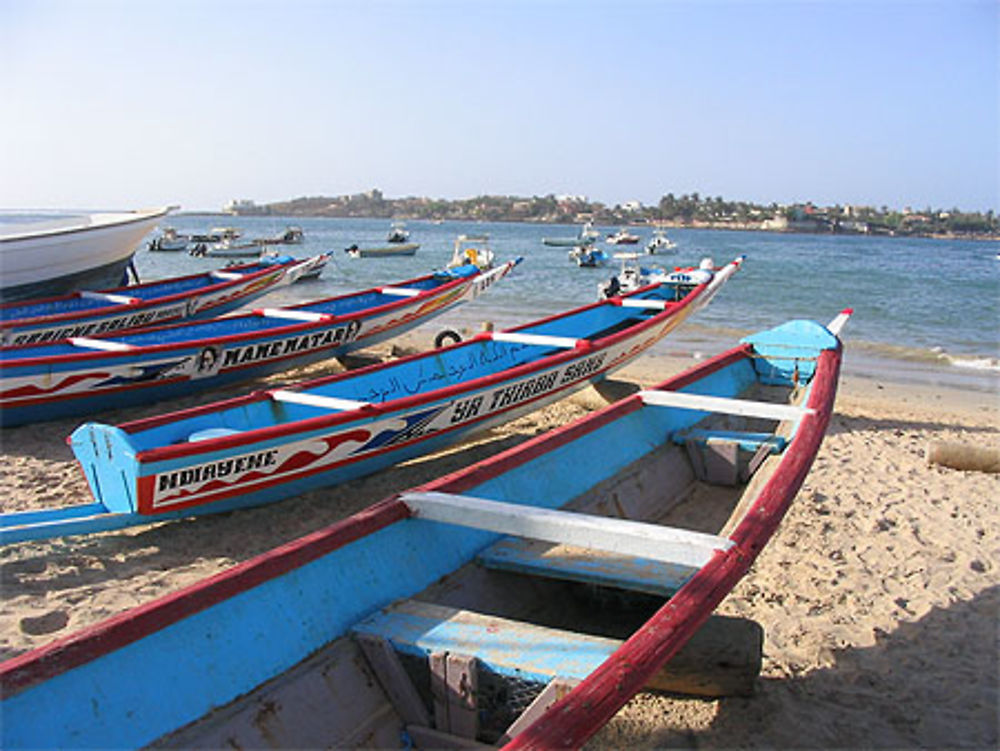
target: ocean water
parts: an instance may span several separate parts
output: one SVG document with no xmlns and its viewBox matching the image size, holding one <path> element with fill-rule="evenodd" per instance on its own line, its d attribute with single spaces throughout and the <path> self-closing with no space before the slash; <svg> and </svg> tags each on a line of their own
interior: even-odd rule
<svg viewBox="0 0 1000 751">
<path fill-rule="evenodd" d="M 1000 263 L 997 243 L 921 239 L 673 229 L 667 233 L 678 245 L 672 254 L 641 257 L 644 265 L 695 265 L 706 256 L 721 264 L 745 253 L 747 261 L 712 303 L 656 347 L 663 354 L 707 356 L 730 347 L 739 336 L 798 317 L 826 322 L 848 306 L 856 311 L 844 333 L 846 372 L 995 392 L 1000 381 Z M 247 238 L 279 234 L 289 223 L 303 227 L 305 243 L 277 248 L 302 258 L 329 249 L 337 252 L 319 281 L 295 285 L 268 296 L 268 305 L 278 305 L 400 281 L 446 265 L 458 234 L 487 234 L 499 260 L 520 256 L 525 259 L 515 273 L 480 299 L 448 313 L 431 326 L 477 330 L 482 321 L 490 320 L 500 329 L 595 300 L 599 283 L 606 280 L 616 268 L 583 269 L 568 261 L 566 249 L 542 245 L 542 237 L 576 235 L 577 225 L 407 221 L 412 241 L 421 245 L 414 257 L 352 259 L 341 251 L 354 242 L 361 247 L 383 245 L 390 224 L 388 220 L 254 217 L 183 214 L 170 217 L 169 224 L 181 232 L 204 232 L 215 226 L 239 226 Z M 224 258 L 193 258 L 184 253 L 151 253 L 144 244 L 134 260 L 141 278 L 148 279 L 207 270 L 225 264 Z M 648 228 L 632 228 L 642 238 L 639 246 L 603 246 L 610 251 L 641 249 L 652 231 Z M 24 219 L 24 215 L 0 214 L 0 222 Z M 618 228 L 599 227 L 602 237 Z"/>
</svg>

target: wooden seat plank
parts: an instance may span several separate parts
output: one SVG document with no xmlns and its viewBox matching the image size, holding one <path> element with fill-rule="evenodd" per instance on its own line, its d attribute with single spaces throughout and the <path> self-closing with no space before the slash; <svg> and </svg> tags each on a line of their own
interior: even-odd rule
<svg viewBox="0 0 1000 751">
<path fill-rule="evenodd" d="M 547 683 L 557 677 L 570 681 L 583 680 L 622 644 L 621 640 L 542 626 L 491 615 L 414 600 L 403 600 L 355 624 L 352 630 L 355 635 L 375 635 L 386 639 L 402 654 L 427 659 L 434 653 L 450 653 L 475 657 L 483 668 L 499 676 L 530 682 Z M 750 695 L 761 664 L 763 632 L 756 623 L 741 619 L 712 617 L 710 629 L 703 628 L 647 685 L 652 689 L 704 696 Z"/>
<path fill-rule="evenodd" d="M 532 334 L 517 332 L 496 332 L 492 334 L 493 341 L 525 344 L 543 346 L 550 346 L 571 349 L 577 347 L 581 341 L 580 339 L 569 337 L 539 334 Z"/>
<path fill-rule="evenodd" d="M 810 408 L 793 405 L 737 399 L 674 391 L 643 390 L 638 392 L 644 403 L 655 406 L 672 407 L 717 413 L 780 420 L 796 420 L 815 411 Z"/>
<path fill-rule="evenodd" d="M 478 555 L 477 561 L 486 568 L 556 579 L 567 580 L 666 597 L 677 591 L 698 569 L 693 567 L 566 545 L 557 545 L 507 536 Z"/>
<path fill-rule="evenodd" d="M 692 531 L 652 524 L 495 501 L 468 496 L 431 492 L 410 492 L 401 495 L 401 500 L 408 506 L 415 517 L 545 541 L 570 544 L 698 568 L 708 562 L 717 550 L 728 550 L 733 544 L 729 539 Z"/>
<path fill-rule="evenodd" d="M 370 402 L 318 395 L 309 393 L 278 389 L 267 392 L 273 400 L 278 401 L 316 407 L 338 411 L 346 411 L 364 408 L 370 406 Z"/>
</svg>

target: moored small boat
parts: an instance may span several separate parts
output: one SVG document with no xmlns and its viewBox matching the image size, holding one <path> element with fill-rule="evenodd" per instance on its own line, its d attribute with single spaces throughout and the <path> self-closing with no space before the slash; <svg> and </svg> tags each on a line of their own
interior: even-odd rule
<svg viewBox="0 0 1000 751">
<path fill-rule="evenodd" d="M 608 254 L 602 249 L 589 245 L 582 245 L 573 248 L 568 254 L 569 259 L 574 262 L 580 267 L 591 268 L 600 267 L 606 265 L 609 259 Z"/>
<path fill-rule="evenodd" d="M 34 344 L 75 337 L 123 331 L 186 320 L 201 319 L 226 313 L 263 295 L 280 286 L 297 280 L 302 274 L 311 273 L 324 257 L 300 260 L 285 256 L 264 259 L 256 263 L 239 265 L 203 273 L 108 289 L 79 291 L 65 296 L 0 304 L 0 341 L 6 346 Z"/>
<path fill-rule="evenodd" d="M 390 243 L 406 243 L 410 235 L 409 231 L 405 229 L 405 225 L 401 222 L 394 222 L 391 227 L 386 240 Z"/>
<path fill-rule="evenodd" d="M 647 254 L 666 253 L 676 249 L 676 243 L 668 237 L 665 230 L 661 227 L 656 227 L 650 240 L 646 245 L 645 250 Z"/>
<path fill-rule="evenodd" d="M 510 261 L 488 273 L 469 268 L 438 272 L 399 283 L 282 308 L 263 308 L 249 313 L 210 320 L 153 327 L 132 332 L 74 337 L 59 342 L 4 348 L 0 360 L 0 423 L 7 427 L 176 397 L 338 356 L 389 339 L 469 299 L 473 299 L 512 269 L 517 261 Z"/>
<path fill-rule="evenodd" d="M 178 233 L 174 228 L 167 227 L 163 229 L 162 234 L 149 242 L 148 249 L 154 252 L 177 252 L 186 250 L 191 238 L 187 235 Z"/>
<path fill-rule="evenodd" d="M 555 247 L 574 247 L 580 245 L 589 245 L 595 243 L 599 237 L 599 233 L 593 229 L 593 224 L 588 222 L 581 230 L 577 237 L 544 237 L 541 242 L 545 245 Z"/>
<path fill-rule="evenodd" d="M 640 237 L 630 232 L 626 228 L 621 228 L 616 232 L 607 236 L 605 241 L 609 244 L 638 244 Z"/>
<path fill-rule="evenodd" d="M 369 258 L 403 256 L 413 256 L 420 245 L 419 243 L 400 243 L 386 246 L 361 248 L 355 244 L 345 248 L 345 252 L 352 258 Z"/>
<path fill-rule="evenodd" d="M 751 567 L 794 500 L 821 446 L 832 415 L 843 349 L 838 335 L 849 314 L 847 310 L 827 326 L 796 320 L 745 339 L 738 347 L 576 421 L 477 464 L 401 494 L 191 586 L 1 664 L 4 748 L 90 747 L 114 741 L 115 747 L 469 747 L 478 741 L 516 749 L 579 748 L 640 690 L 677 691 L 670 662 Z M 717 646 L 708 672 L 727 669 Z"/>
<path fill-rule="evenodd" d="M 171 208 L 130 212 L 100 213 L 42 222 L 5 226 L 0 234 L 0 267 L 3 273 L 0 282 L 0 301 L 7 301 L 61 295 L 87 286 L 102 287 L 122 284 L 122 278 L 142 238 L 166 216 Z"/>
<path fill-rule="evenodd" d="M 740 258 L 719 270 L 709 282 L 697 286 L 668 284 L 647 287 L 630 297 L 599 302 L 508 331 L 486 333 L 453 346 L 322 379 L 117 426 L 88 422 L 73 432 L 71 443 L 97 504 L 0 518 L 0 540 L 11 541 L 101 529 L 262 504 L 358 477 L 452 443 L 466 435 L 509 420 L 561 398 L 624 366 L 709 302 L 741 264 Z M 483 284 L 504 271 L 506 264 L 484 274 Z M 79 524 L 66 515 L 80 512 L 88 518 Z"/>
</svg>

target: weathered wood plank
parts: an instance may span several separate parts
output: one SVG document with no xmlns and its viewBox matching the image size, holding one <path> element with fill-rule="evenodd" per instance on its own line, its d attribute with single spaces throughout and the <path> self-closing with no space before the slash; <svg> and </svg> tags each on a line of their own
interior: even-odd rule
<svg viewBox="0 0 1000 751">
<path fill-rule="evenodd" d="M 667 597 L 681 587 L 698 569 L 693 567 L 603 551 L 591 550 L 564 544 L 554 544 L 513 537 L 505 537 L 485 550 L 476 559 L 484 567 L 518 573 L 579 582 Z"/>
<path fill-rule="evenodd" d="M 430 717 L 423 702 L 402 665 L 395 651 L 385 638 L 371 634 L 357 634 L 356 639 L 384 691 L 405 723 L 426 726 L 430 725 Z"/>
<path fill-rule="evenodd" d="M 484 667 L 497 675 L 545 683 L 557 676 L 581 681 L 610 656 L 623 642 L 617 639 L 556 629 L 408 599 L 398 603 L 356 625 L 354 630 L 359 633 L 376 633 L 386 638 L 403 653 L 426 658 L 435 653 L 453 652 L 477 657 Z M 755 622 L 722 617 L 710 619 L 664 669 L 657 673 L 647 685 L 650 689 L 691 695 L 717 697 L 752 694 L 762 657 L 763 630 Z"/>
<path fill-rule="evenodd" d="M 411 510 L 415 517 L 534 539 L 570 544 L 693 567 L 703 566 L 716 551 L 729 549 L 733 544 L 727 539 L 703 533 L 627 520 L 560 511 L 465 496 L 431 492 L 403 493 L 400 498 Z"/>
<path fill-rule="evenodd" d="M 558 676 L 547 684 L 535 699 L 507 729 L 498 741 L 497 745 L 503 745 L 542 715 L 569 692 L 578 682 Z"/>
</svg>

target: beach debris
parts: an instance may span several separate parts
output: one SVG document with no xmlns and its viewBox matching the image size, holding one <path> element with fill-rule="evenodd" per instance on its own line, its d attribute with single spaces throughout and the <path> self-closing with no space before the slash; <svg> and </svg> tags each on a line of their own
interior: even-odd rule
<svg viewBox="0 0 1000 751">
<path fill-rule="evenodd" d="M 936 441 L 929 441 L 926 455 L 928 464 L 934 464 L 953 469 L 994 473 L 1000 473 L 1000 448 L 993 447 L 975 446 L 956 442 Z"/>
</svg>

